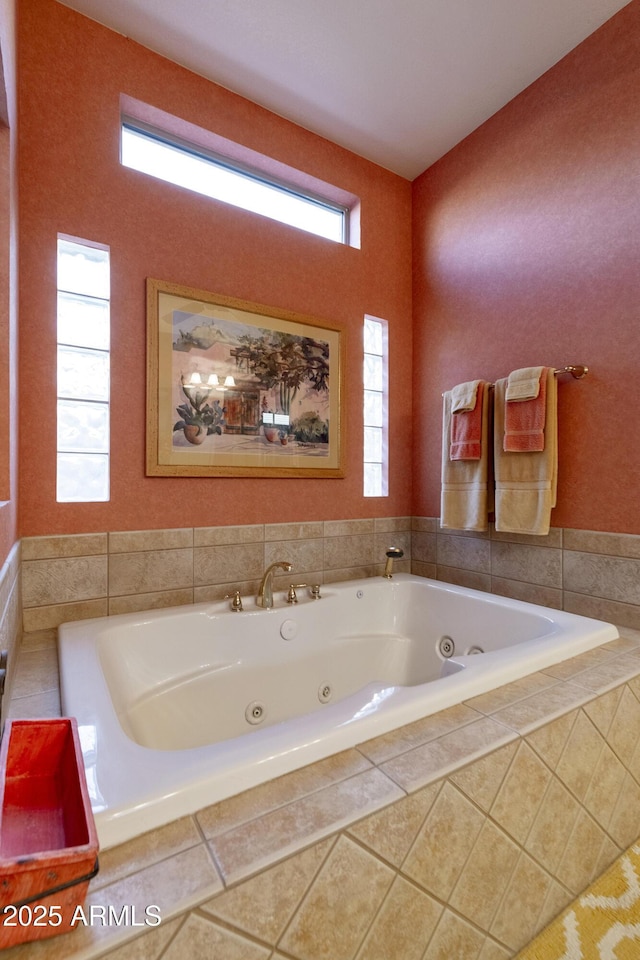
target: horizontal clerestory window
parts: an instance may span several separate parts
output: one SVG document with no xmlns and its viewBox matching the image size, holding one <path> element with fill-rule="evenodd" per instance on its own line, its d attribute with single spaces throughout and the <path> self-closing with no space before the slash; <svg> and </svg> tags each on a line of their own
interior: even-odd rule
<svg viewBox="0 0 640 960">
<path fill-rule="evenodd" d="M 121 127 L 121 161 L 124 166 L 196 192 L 343 244 L 349 243 L 348 231 L 349 211 L 346 207 L 277 180 L 272 180 L 267 176 L 172 135 L 148 126 L 140 121 L 124 118 Z"/>
</svg>

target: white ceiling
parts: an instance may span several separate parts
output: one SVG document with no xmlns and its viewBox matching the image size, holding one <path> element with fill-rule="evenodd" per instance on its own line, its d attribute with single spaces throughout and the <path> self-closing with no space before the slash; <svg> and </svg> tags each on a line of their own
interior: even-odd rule
<svg viewBox="0 0 640 960">
<path fill-rule="evenodd" d="M 127 36 L 162 55 L 407 178 L 416 177 L 624 6 L 629 0 L 64 0 L 66 5 Z"/>
</svg>

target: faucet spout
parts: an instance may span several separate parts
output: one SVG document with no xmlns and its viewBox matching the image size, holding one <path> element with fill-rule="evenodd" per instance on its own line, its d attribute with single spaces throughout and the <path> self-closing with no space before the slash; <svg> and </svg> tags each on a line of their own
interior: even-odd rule
<svg viewBox="0 0 640 960">
<path fill-rule="evenodd" d="M 390 546 L 385 554 L 387 558 L 383 574 L 381 575 L 386 579 L 391 579 L 393 575 L 392 572 L 394 559 L 401 559 L 404 555 L 404 551 L 398 547 Z"/>
<path fill-rule="evenodd" d="M 275 569 L 281 569 L 289 573 L 292 569 L 292 563 L 285 561 L 276 561 L 267 567 L 259 587 L 256 602 L 257 606 L 268 608 L 273 608 L 273 592 L 272 583 Z"/>
</svg>

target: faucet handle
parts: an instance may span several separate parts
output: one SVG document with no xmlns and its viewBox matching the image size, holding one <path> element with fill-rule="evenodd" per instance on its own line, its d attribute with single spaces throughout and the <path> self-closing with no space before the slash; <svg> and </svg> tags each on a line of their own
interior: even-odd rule
<svg viewBox="0 0 640 960">
<path fill-rule="evenodd" d="M 230 607 L 233 612 L 241 612 L 243 609 L 243 605 L 241 597 L 239 590 L 236 590 L 233 595 L 229 594 L 225 595 L 224 599 L 229 599 L 232 601 Z"/>
<path fill-rule="evenodd" d="M 297 603 L 298 599 L 296 593 L 296 589 L 302 589 L 308 585 L 305 583 L 294 584 L 290 584 L 287 596 L 287 603 L 292 604 Z"/>
</svg>

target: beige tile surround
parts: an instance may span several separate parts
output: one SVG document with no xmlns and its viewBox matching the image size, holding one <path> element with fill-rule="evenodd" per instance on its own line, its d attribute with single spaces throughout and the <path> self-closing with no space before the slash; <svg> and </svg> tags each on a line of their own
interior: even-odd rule
<svg viewBox="0 0 640 960">
<path fill-rule="evenodd" d="M 293 563 L 292 575 L 277 576 L 273 585 L 285 591 L 289 582 L 325 583 L 382 573 L 387 546 L 402 546 L 407 558 L 397 563 L 397 570 L 410 570 L 411 518 L 394 518 L 179 529 L 28 538 L 22 541 L 23 558 L 22 567 L 25 630 L 34 631 L 55 627 L 66 621 L 218 599 L 239 588 L 244 597 L 254 596 L 266 565 L 283 558 Z"/>
<path fill-rule="evenodd" d="M 5 951 L 6 960 L 83 960 L 108 954 L 111 960 L 144 960 L 215 957 L 220 960 L 377 960 L 507 960 L 640 834 L 640 633 L 622 626 L 623 639 L 249 791 L 101 854 L 101 872 L 92 884 L 88 903 L 105 906 L 160 904 L 164 921 L 157 929 L 94 926 L 48 942 Z M 80 616 L 96 615 L 85 605 L 101 601 L 105 612 L 119 612 L 123 598 L 138 608 L 175 602 L 158 585 L 166 567 L 135 556 L 131 581 L 109 573 L 114 557 L 192 550 L 201 580 L 233 568 L 225 547 L 260 546 L 262 564 L 279 555 L 284 543 L 320 581 L 377 573 L 391 532 L 412 559 L 413 572 L 638 625 L 634 583 L 640 538 L 555 529 L 548 538 L 479 537 L 440 531 L 433 518 L 384 520 L 389 530 L 376 529 L 376 521 L 345 521 L 345 525 L 276 525 L 191 531 L 193 546 L 185 546 L 185 531 L 99 535 L 86 555 L 107 564 L 106 597 L 69 598 L 59 605 L 47 571 L 31 563 L 83 558 L 89 541 L 82 538 L 39 538 L 23 542 L 23 570 L 30 600 L 47 601 L 24 609 L 26 635 L 11 701 L 10 716 L 55 715 L 59 710 L 54 629 L 74 608 Z M 221 595 L 229 580 L 218 584 L 193 582 L 179 603 Z M 114 583 L 118 590 L 143 587 L 143 594 L 109 592 Z M 354 567 L 336 566 L 344 557 L 356 558 Z M 58 566 L 52 580 L 67 578 Z M 195 553 L 213 546 L 218 554 Z"/>
<path fill-rule="evenodd" d="M 640 536 L 636 535 L 554 528 L 544 537 L 497 533 L 493 527 L 485 534 L 444 531 L 433 518 L 412 518 L 412 572 L 454 583 L 609 621 L 640 630 Z"/>
<path fill-rule="evenodd" d="M 4 564 L 0 570 L 0 650 L 7 651 L 7 672 L 1 719 L 4 720 L 5 711 L 4 704 L 9 704 L 14 686 L 14 681 L 16 654 L 19 648 L 22 631 L 22 615 L 20 565 L 20 544 L 16 543 L 10 552 Z"/>
<path fill-rule="evenodd" d="M 508 960 L 640 835 L 640 632 L 627 629 L 619 640 L 289 774 L 101 853 L 101 871 L 91 885 L 85 908 L 111 906 L 119 916 L 125 906 L 141 925 L 148 905 L 158 905 L 163 919 L 159 927 L 81 925 L 72 934 L 4 951 L 7 960 L 81 960 L 108 955 L 109 960 L 253 960 Z M 56 683 L 55 629 L 26 636 L 25 655 L 44 654 L 38 675 L 32 674 L 33 660 L 20 658 L 10 715 L 26 717 L 42 686 L 51 695 Z M 51 696 L 48 716 L 57 714 L 56 702 Z"/>
<path fill-rule="evenodd" d="M 277 558 L 291 560 L 296 582 L 323 583 L 380 574 L 386 548 L 393 544 L 404 548 L 405 558 L 397 564 L 397 569 L 574 612 L 640 629 L 640 536 L 554 528 L 546 538 L 495 533 L 494 529 L 483 535 L 441 530 L 435 518 L 387 518 L 142 531 L 27 538 L 22 541 L 23 628 L 29 632 L 55 627 L 66 621 L 218 599 L 238 588 L 245 597 L 253 597 L 265 566 Z M 276 577 L 276 588 L 285 590 L 291 576 Z"/>
</svg>

